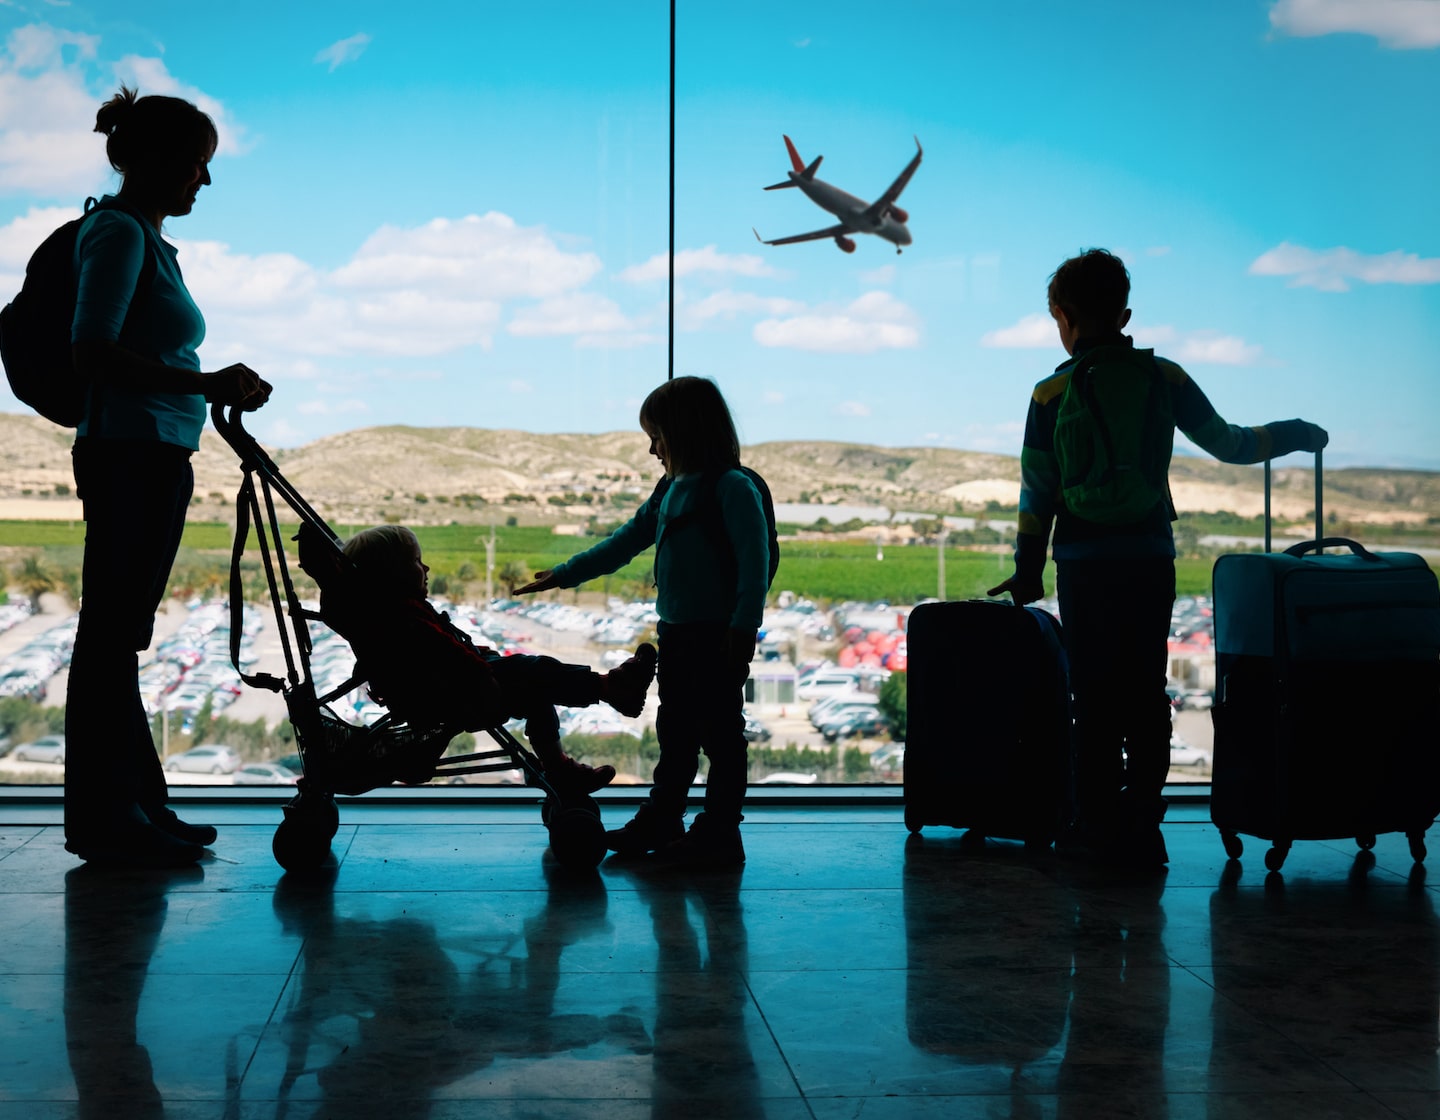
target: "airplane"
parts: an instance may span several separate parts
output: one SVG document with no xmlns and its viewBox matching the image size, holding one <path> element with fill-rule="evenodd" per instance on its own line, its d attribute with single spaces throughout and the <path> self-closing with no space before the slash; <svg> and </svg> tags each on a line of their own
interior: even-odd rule
<svg viewBox="0 0 1440 1120">
<path fill-rule="evenodd" d="M 812 232 L 766 241 L 752 228 L 758 240 L 767 245 L 781 245 L 832 237 L 842 251 L 853 254 L 856 244 L 847 234 L 874 234 L 895 244 L 897 253 L 913 241 L 907 227 L 908 213 L 894 204 L 921 162 L 923 150 L 916 137 L 917 153 L 881 197 L 870 204 L 814 177 L 824 156 L 819 156 L 807 167 L 801 159 L 790 137 L 786 135 L 784 139 L 793 167 L 785 181 L 765 187 L 766 191 L 798 187 L 811 200 L 840 219 L 838 224 Z"/>
</svg>

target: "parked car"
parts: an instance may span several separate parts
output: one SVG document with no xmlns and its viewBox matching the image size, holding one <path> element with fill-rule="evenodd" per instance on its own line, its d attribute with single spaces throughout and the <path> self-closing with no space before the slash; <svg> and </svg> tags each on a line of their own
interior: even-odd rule
<svg viewBox="0 0 1440 1120">
<path fill-rule="evenodd" d="M 283 766 L 273 763 L 247 763 L 234 771 L 233 782 L 237 785 L 293 785 L 298 781 L 299 775 Z"/>
<path fill-rule="evenodd" d="M 793 784 L 806 785 L 815 784 L 818 780 L 818 775 L 814 773 L 774 772 L 750 784 L 759 785 L 788 785 Z"/>
<path fill-rule="evenodd" d="M 50 735 L 15 747 L 11 753 L 11 760 L 64 764 L 66 748 L 64 735 Z"/>
<path fill-rule="evenodd" d="M 840 739 L 856 736 L 869 737 L 888 735 L 890 728 L 889 720 L 876 709 L 866 712 L 847 712 L 836 719 L 825 723 L 820 729 L 826 741 L 832 743 Z"/>
<path fill-rule="evenodd" d="M 878 696 L 863 694 L 852 694 L 844 696 L 830 698 L 812 705 L 809 714 L 811 725 L 820 730 L 824 725 L 852 715 L 866 714 L 877 710 Z"/>
<path fill-rule="evenodd" d="M 1178 735 L 1172 735 L 1170 743 L 1170 766 L 1197 767 L 1209 765 L 1211 756 L 1190 744 Z"/>
<path fill-rule="evenodd" d="M 0 697 L 17 697 L 30 700 L 37 703 L 43 702 L 47 694 L 46 682 L 27 669 L 13 669 L 0 675 Z"/>
<path fill-rule="evenodd" d="M 220 774 L 233 773 L 241 766 L 242 760 L 238 752 L 231 747 L 220 745 L 204 745 L 170 757 L 165 761 L 164 768 L 168 771 Z"/>
<path fill-rule="evenodd" d="M 747 742 L 769 742 L 773 736 L 771 730 L 758 720 L 746 713 L 745 717 L 744 736 Z"/>
</svg>

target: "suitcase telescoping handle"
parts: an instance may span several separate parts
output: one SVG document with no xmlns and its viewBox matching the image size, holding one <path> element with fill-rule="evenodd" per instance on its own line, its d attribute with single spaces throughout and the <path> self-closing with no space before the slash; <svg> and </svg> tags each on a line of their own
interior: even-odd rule
<svg viewBox="0 0 1440 1120">
<path fill-rule="evenodd" d="M 1316 450 L 1315 455 L 1314 478 L 1315 497 L 1314 502 L 1316 522 L 1314 544 L 1319 545 L 1314 550 L 1322 553 L 1325 547 L 1334 546 L 1336 542 L 1326 539 L 1324 535 L 1323 490 L 1323 451 Z M 1272 550 L 1272 461 L 1267 458 L 1264 462 L 1264 551 L 1269 554 Z"/>
</svg>

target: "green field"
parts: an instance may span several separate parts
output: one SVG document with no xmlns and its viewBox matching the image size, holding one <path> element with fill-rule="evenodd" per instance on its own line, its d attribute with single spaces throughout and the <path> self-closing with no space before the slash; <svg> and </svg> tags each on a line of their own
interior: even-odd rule
<svg viewBox="0 0 1440 1120">
<path fill-rule="evenodd" d="M 937 548 L 932 545 L 886 545 L 880 560 L 873 544 L 822 539 L 782 540 L 780 565 L 773 591 L 787 590 L 819 602 L 859 600 L 909 604 L 939 593 Z M 432 571 L 432 586 L 445 586 L 449 594 L 473 598 L 484 592 L 486 530 L 470 526 L 422 526 L 415 529 Z M 46 567 L 65 585 L 78 581 L 84 523 L 0 521 L 0 549 L 9 550 L 11 569 L 18 555 L 38 550 Z M 176 593 L 222 589 L 229 562 L 232 529 L 221 523 L 193 523 L 186 527 L 172 588 Z M 495 571 L 499 573 L 512 563 L 526 574 L 552 566 L 594 543 L 594 538 L 557 536 L 546 527 L 496 527 Z M 975 598 L 1011 574 L 1009 556 L 1001 553 L 945 549 L 945 598 Z M 616 574 L 581 589 L 633 598 L 645 595 L 652 557 L 647 551 Z M 1177 561 L 1177 586 L 1181 595 L 1208 594 L 1212 559 L 1188 558 Z M 257 553 L 252 549 L 245 564 L 250 594 L 264 593 Z M 343 538 L 360 526 L 335 526 Z M 496 594 L 503 593 L 503 581 L 496 577 Z M 283 528 L 287 540 L 296 527 Z"/>
</svg>

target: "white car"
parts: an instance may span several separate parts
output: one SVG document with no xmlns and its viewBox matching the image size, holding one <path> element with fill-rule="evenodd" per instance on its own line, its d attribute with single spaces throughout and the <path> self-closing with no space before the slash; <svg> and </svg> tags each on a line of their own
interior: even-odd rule
<svg viewBox="0 0 1440 1120">
<path fill-rule="evenodd" d="M 249 763 L 242 766 L 233 773 L 233 782 L 237 785 L 294 785 L 300 776 L 287 768 L 273 763 Z"/>
<path fill-rule="evenodd" d="M 217 774 L 234 773 L 242 764 L 242 760 L 238 752 L 231 747 L 220 745 L 204 745 L 170 757 L 165 761 L 164 768 L 168 771 L 176 771 Z"/>
<path fill-rule="evenodd" d="M 1170 765 L 1182 767 L 1196 767 L 1208 765 L 1210 761 L 1210 755 L 1191 745 L 1177 734 L 1170 739 Z"/>
<path fill-rule="evenodd" d="M 51 735 L 15 747 L 10 756 L 14 761 L 25 761 L 64 764 L 66 747 L 64 735 Z"/>
</svg>

